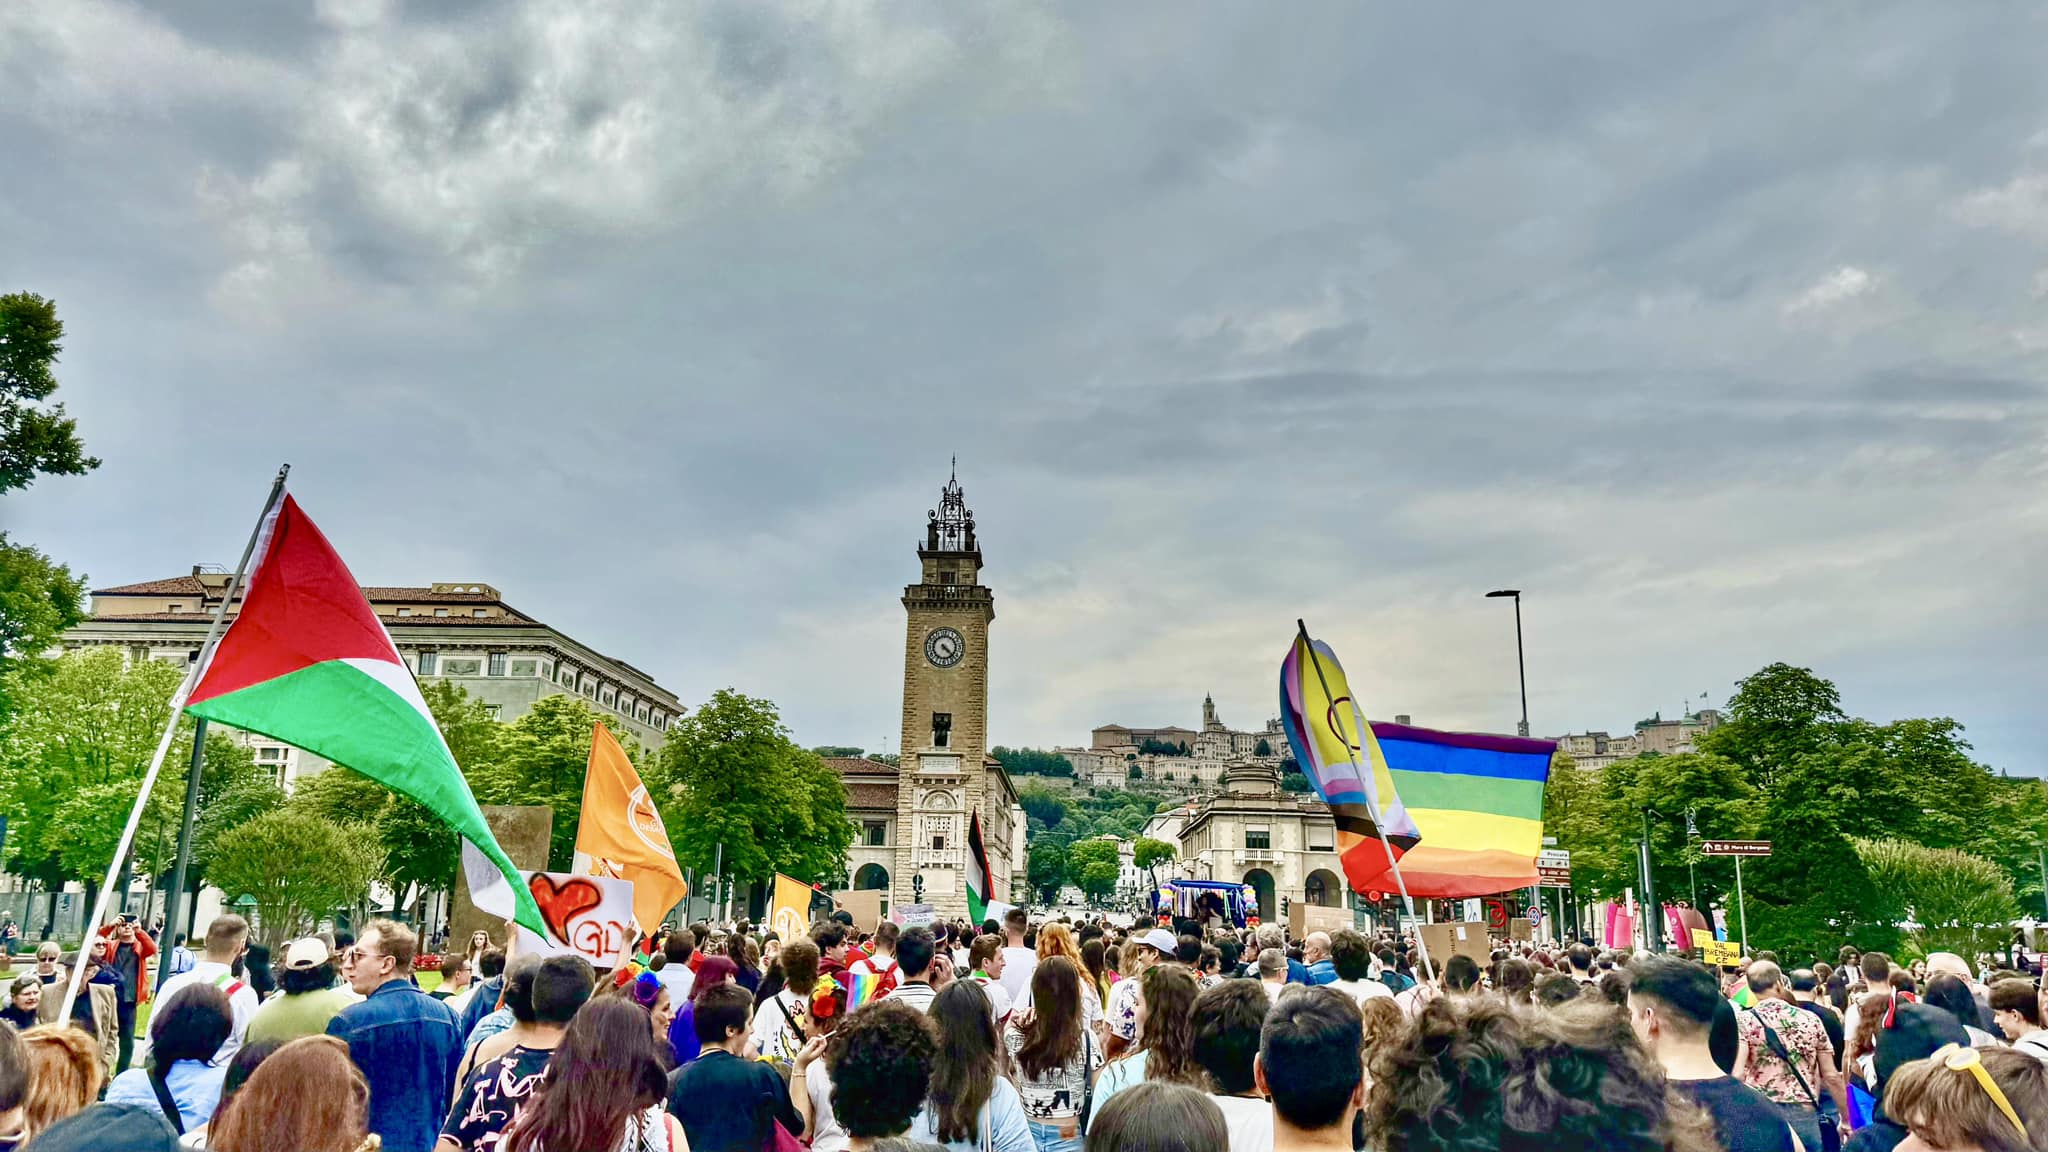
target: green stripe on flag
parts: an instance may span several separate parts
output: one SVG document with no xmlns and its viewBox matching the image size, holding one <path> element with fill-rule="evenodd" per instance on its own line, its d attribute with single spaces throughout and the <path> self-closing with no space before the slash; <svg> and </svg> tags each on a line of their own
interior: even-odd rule
<svg viewBox="0 0 2048 1152">
<path fill-rule="evenodd" d="M 1424 772 L 1412 772 L 1390 769 L 1396 791 L 1403 805 L 1411 811 L 1422 809 L 1465 811 L 1528 819 L 1541 819 L 1544 782 Z"/>
<path fill-rule="evenodd" d="M 527 886 L 492 834 L 463 776 L 430 718 L 374 677 L 344 660 L 319 663 L 186 708 L 192 714 L 285 742 L 357 772 L 421 803 L 492 861 L 512 886 L 518 922 L 545 937 L 545 924 Z"/>
</svg>

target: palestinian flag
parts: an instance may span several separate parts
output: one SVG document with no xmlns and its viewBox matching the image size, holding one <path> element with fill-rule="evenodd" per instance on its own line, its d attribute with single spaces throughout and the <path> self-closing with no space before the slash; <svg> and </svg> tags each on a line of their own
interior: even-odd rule
<svg viewBox="0 0 2048 1152">
<path fill-rule="evenodd" d="M 498 845 L 433 719 L 413 677 L 344 563 L 288 494 L 259 529 L 255 563 L 239 612 L 208 660 L 185 702 L 185 710 L 209 720 L 277 739 L 350 768 L 424 805 L 494 864 L 514 893 L 517 921 L 545 938 L 545 924 L 522 876 Z M 485 883 L 487 873 L 469 876 L 472 891 Z"/>
<path fill-rule="evenodd" d="M 971 814 L 968 839 L 965 882 L 970 922 L 977 932 L 986 918 L 990 894 L 989 870 L 978 812 Z"/>
</svg>

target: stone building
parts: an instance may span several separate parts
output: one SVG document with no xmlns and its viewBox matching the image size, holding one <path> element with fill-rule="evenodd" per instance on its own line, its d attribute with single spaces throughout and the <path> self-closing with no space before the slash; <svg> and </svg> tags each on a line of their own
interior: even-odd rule
<svg viewBox="0 0 2048 1152">
<path fill-rule="evenodd" d="M 940 506 L 929 512 L 924 541 L 918 551 L 921 580 L 904 588 L 901 601 L 906 612 L 900 766 L 896 772 L 893 825 L 874 808 L 861 809 L 862 845 L 878 834 L 890 844 L 893 863 L 884 865 L 878 855 L 863 859 L 855 873 L 867 868 L 868 883 L 888 892 L 892 903 L 909 903 L 920 897 L 948 916 L 967 911 L 964 880 L 971 819 L 979 814 L 992 898 L 1008 899 L 1013 873 L 1021 864 L 1020 835 L 1024 820 L 1014 785 L 1000 763 L 988 755 L 988 637 L 994 615 L 993 592 L 978 581 L 983 562 L 975 522 L 955 475 L 942 490 Z M 867 785 L 867 799 L 881 801 L 883 776 L 869 769 L 847 774 L 848 783 Z"/>
<path fill-rule="evenodd" d="M 1160 728 L 1133 728 L 1112 724 L 1093 729 L 1089 748 L 1055 748 L 1075 766 L 1077 779 L 1091 787 L 1123 788 L 1130 782 L 1133 767 L 1141 779 L 1185 787 L 1188 791 L 1213 791 L 1221 786 L 1227 764 L 1247 760 L 1277 764 L 1288 754 L 1286 737 L 1278 719 L 1269 720 L 1260 731 L 1235 731 L 1222 722 L 1212 697 L 1205 697 L 1202 706 L 1202 727 L 1198 730 L 1172 726 Z M 1176 749 L 1176 754 L 1159 751 L 1162 745 Z"/>
<path fill-rule="evenodd" d="M 685 711 L 676 696 L 639 669 L 589 647 L 508 605 L 494 586 L 471 582 L 448 582 L 419 587 L 364 587 L 362 591 L 406 662 L 421 682 L 443 681 L 460 685 L 502 721 L 515 720 L 546 696 L 578 694 L 604 714 L 608 727 L 652 750 L 660 746 L 670 725 Z M 64 650 L 112 646 L 134 658 L 185 664 L 196 657 L 231 577 L 226 573 L 197 566 L 187 575 L 93 591 L 90 617 L 62 635 Z M 325 760 L 265 737 L 241 734 L 259 763 L 282 784 L 326 768 Z"/>
<path fill-rule="evenodd" d="M 1257 889 L 1261 919 L 1271 921 L 1281 914 L 1280 898 L 1331 907 L 1344 907 L 1347 891 L 1336 849 L 1336 830 L 1328 807 L 1313 795 L 1282 792 L 1277 765 L 1241 760 L 1225 770 L 1221 791 L 1200 801 L 1179 830 L 1179 876 L 1193 879 L 1237 881 Z"/>
<path fill-rule="evenodd" d="M 1571 756 L 1576 766 L 1583 769 L 1601 768 L 1618 760 L 1633 758 L 1651 752 L 1667 755 L 1689 753 L 1695 750 L 1695 738 L 1720 726 L 1727 718 L 1718 709 L 1702 708 L 1667 721 L 1659 713 L 1637 723 L 1630 734 L 1613 736 L 1602 730 L 1558 737 L 1558 751 Z"/>
</svg>

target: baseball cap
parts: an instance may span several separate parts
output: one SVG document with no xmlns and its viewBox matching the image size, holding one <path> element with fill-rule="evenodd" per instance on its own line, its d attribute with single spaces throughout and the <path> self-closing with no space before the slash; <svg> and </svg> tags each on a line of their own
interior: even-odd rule
<svg viewBox="0 0 2048 1152">
<path fill-rule="evenodd" d="M 1135 938 L 1136 942 L 1153 948 L 1169 958 L 1175 954 L 1177 943 L 1176 937 L 1163 929 L 1155 928 Z"/>
<path fill-rule="evenodd" d="M 329 961 L 331 954 L 325 942 L 315 936 L 294 940 L 288 947 L 284 961 L 284 967 L 291 970 L 312 969 Z"/>
</svg>

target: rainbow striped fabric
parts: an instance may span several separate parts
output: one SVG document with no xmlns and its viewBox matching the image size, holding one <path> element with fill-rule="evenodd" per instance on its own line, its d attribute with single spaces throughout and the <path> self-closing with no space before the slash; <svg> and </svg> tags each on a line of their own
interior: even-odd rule
<svg viewBox="0 0 2048 1152">
<path fill-rule="evenodd" d="M 861 1007 L 873 1000 L 881 982 L 881 974 L 871 973 L 847 973 L 848 989 L 847 1011 L 852 1011 Z"/>
<path fill-rule="evenodd" d="M 1536 858 L 1541 849 L 1543 794 L 1556 742 L 1494 735 L 1445 732 L 1391 723 L 1372 723 L 1372 729 L 1396 789 L 1419 833 L 1418 842 L 1400 858 L 1400 869 L 1411 896 L 1439 898 L 1475 897 L 1532 886 L 1537 883 Z M 1390 877 L 1384 891 L 1393 891 Z"/>
</svg>

